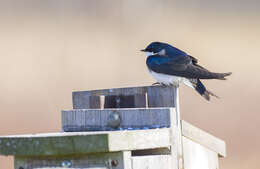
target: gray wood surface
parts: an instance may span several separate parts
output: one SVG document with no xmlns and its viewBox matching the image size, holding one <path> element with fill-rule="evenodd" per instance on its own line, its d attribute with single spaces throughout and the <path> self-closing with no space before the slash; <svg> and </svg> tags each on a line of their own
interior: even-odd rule
<svg viewBox="0 0 260 169">
<path fill-rule="evenodd" d="M 226 157 L 226 145 L 224 141 L 202 130 L 182 120 L 182 135 L 200 144 L 217 153 L 221 157 Z"/>
<path fill-rule="evenodd" d="M 76 91 L 72 93 L 73 99 L 73 109 L 77 109 L 108 108 L 133 108 L 156 107 L 174 107 L 174 92 L 175 87 L 150 86 L 145 86 L 143 87 L 136 87 L 122 88 L 106 89 L 87 91 Z M 104 105 L 101 100 L 102 95 L 104 98 Z"/>
<path fill-rule="evenodd" d="M 125 109 L 119 108 L 121 109 L 77 109 L 65 111 L 62 111 L 62 129 L 67 132 L 72 131 L 97 131 L 108 130 L 131 129 L 138 129 L 159 128 L 170 127 L 170 118 L 175 125 L 177 122 L 176 118 L 176 114 L 173 108 L 148 108 L 150 109 L 143 108 L 139 108 Z M 119 119 L 115 119 L 115 115 L 119 115 Z"/>
<path fill-rule="evenodd" d="M 93 96 L 97 97 L 104 96 L 104 105 L 100 104 L 100 100 L 93 104 L 98 106 L 93 108 L 117 108 L 121 107 L 119 106 L 126 108 L 126 107 L 130 108 L 137 107 L 144 107 L 146 106 L 146 102 L 145 98 L 146 88 L 144 87 L 130 87 L 128 88 L 124 88 L 106 89 L 87 91 L 76 91 L 72 93 L 73 99 L 73 109 L 90 109 L 94 107 L 90 104 L 89 99 L 89 97 Z"/>
<path fill-rule="evenodd" d="M 217 169 L 219 168 L 218 161 L 218 157 L 217 153 L 209 149 L 208 149 L 201 145 L 185 137 L 181 137 L 183 138 L 183 146 L 184 164 L 184 168 L 187 169 Z"/>
<path fill-rule="evenodd" d="M 132 157 L 132 169 L 172 169 L 172 163 L 171 156 L 169 155 L 155 155 L 151 156 L 138 156 Z"/>
<path fill-rule="evenodd" d="M 149 107 L 175 107 L 175 100 L 174 102 L 175 96 L 175 87 L 165 87 L 149 86 L 151 87 L 147 87 L 148 106 Z"/>
<path fill-rule="evenodd" d="M 49 169 L 113 169 L 132 169 L 131 166 L 131 152 L 127 151 L 126 152 L 122 151 L 124 152 L 103 153 L 95 154 L 91 154 L 87 156 L 71 156 L 61 157 L 63 156 L 57 157 L 15 157 L 14 163 L 15 165 L 15 169 L 44 169 L 42 168 Z"/>
<path fill-rule="evenodd" d="M 8 136 L 4 136 L 0 137 L 0 155 L 30 156 L 52 156 L 75 155 L 81 155 L 90 153 L 109 152 L 138 150 L 149 149 L 162 148 L 166 148 L 170 147 L 171 143 L 170 138 L 170 130 L 166 128 L 164 129 L 136 130 L 132 131 L 117 131 L 95 132 L 78 132 L 52 133 L 40 134 L 26 135 Z"/>
<path fill-rule="evenodd" d="M 100 108 L 101 103 L 101 99 L 100 96 L 96 96 L 86 95 L 84 91 L 84 93 L 79 93 L 81 92 L 74 94 L 73 95 L 73 106 L 74 110 L 76 108 L 83 108 L 81 109 L 88 108 Z"/>
</svg>

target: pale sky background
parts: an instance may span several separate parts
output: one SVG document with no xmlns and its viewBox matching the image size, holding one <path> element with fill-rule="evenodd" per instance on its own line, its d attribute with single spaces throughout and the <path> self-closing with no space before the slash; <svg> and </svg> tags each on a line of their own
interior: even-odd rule
<svg viewBox="0 0 260 169">
<path fill-rule="evenodd" d="M 216 1 L 204 0 L 195 1 L 149 0 L 115 0 L 111 1 L 103 0 L 26 0 L 8 1 L 0 0 L 0 80 L 0 135 L 46 132 L 55 132 L 61 130 L 61 109 L 72 109 L 71 91 L 149 85 L 155 82 L 148 73 L 145 63 L 145 55 L 138 51 L 153 41 L 160 41 L 167 42 L 187 52 L 198 59 L 200 64 L 213 71 L 220 72 L 227 72 L 232 71 L 233 75 L 226 81 L 204 81 L 208 89 L 222 97 L 208 102 L 191 89 L 186 87 L 181 87 L 180 91 L 181 113 L 183 119 L 212 134 L 226 141 L 228 157 L 220 160 L 220 169 L 258 169 L 260 165 L 260 136 L 259 132 L 260 110 L 259 102 L 260 98 L 260 1 L 256 0 L 220 0 Z M 0 169 L 6 169 L 13 168 L 13 158 L 0 156 Z"/>
</svg>

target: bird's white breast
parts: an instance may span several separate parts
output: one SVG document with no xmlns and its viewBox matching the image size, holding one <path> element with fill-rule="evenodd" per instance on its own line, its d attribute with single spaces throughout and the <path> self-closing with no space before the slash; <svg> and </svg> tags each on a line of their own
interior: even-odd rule
<svg viewBox="0 0 260 169">
<path fill-rule="evenodd" d="M 149 73 L 150 71 L 150 73 L 157 81 L 158 82 L 162 84 L 170 86 L 170 85 L 179 86 L 180 83 L 183 83 L 188 86 L 194 88 L 190 81 L 189 80 L 185 78 L 172 75 L 168 75 L 160 73 L 156 73 L 156 72 L 150 70 Z"/>
<path fill-rule="evenodd" d="M 154 72 L 155 71 L 150 71 L 150 74 L 160 83 L 167 85 L 178 85 L 181 81 L 181 77 L 170 75 L 163 74 Z"/>
</svg>

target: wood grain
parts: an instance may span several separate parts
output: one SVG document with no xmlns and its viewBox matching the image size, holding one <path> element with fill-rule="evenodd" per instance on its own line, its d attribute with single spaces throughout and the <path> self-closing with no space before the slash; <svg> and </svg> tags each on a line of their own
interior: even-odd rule
<svg viewBox="0 0 260 169">
<path fill-rule="evenodd" d="M 83 109 L 100 108 L 98 109 L 107 108 L 133 108 L 156 107 L 174 107 L 174 94 L 176 87 L 148 86 L 144 86 L 142 87 L 116 88 L 112 89 L 106 89 L 87 91 L 76 91 L 72 93 L 73 99 L 73 109 Z M 101 104 L 101 99 L 102 95 L 104 98 L 104 105 Z"/>
<path fill-rule="evenodd" d="M 168 87 L 154 86 L 150 86 L 152 87 L 147 87 L 148 105 L 148 107 L 173 107 L 177 106 L 174 103 L 175 96 L 175 87 Z"/>
<path fill-rule="evenodd" d="M 62 129 L 67 132 L 74 131 L 99 131 L 108 130 L 131 129 L 138 129 L 159 128 L 170 127 L 170 121 L 171 119 L 175 125 L 176 121 L 176 116 L 174 108 L 148 108 L 150 109 L 142 108 L 124 109 L 79 109 L 64 111 L 62 111 Z M 111 118 L 110 117 L 113 113 L 117 113 L 120 117 L 120 123 L 116 129 L 110 125 Z"/>
</svg>

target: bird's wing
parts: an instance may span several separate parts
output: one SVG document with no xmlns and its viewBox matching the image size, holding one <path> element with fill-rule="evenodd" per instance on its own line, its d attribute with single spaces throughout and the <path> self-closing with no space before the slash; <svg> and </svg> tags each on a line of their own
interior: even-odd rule
<svg viewBox="0 0 260 169">
<path fill-rule="evenodd" d="M 157 55 L 153 55 L 148 57 L 146 63 L 149 69 L 157 73 L 161 73 L 171 75 L 179 76 L 188 78 L 203 79 L 223 79 L 226 75 L 227 74 L 217 73 L 213 73 L 202 67 L 198 65 L 196 64 L 198 63 L 193 64 L 192 60 L 193 59 L 188 56 L 180 56 L 173 58 L 172 58 L 165 56 Z"/>
<path fill-rule="evenodd" d="M 196 64 L 194 63 L 198 63 L 198 59 L 197 59 L 194 57 L 190 55 L 187 56 L 192 60 L 192 63 Z"/>
<path fill-rule="evenodd" d="M 197 59 L 194 57 L 190 55 L 187 56 L 191 59 L 191 60 L 193 64 L 203 69 L 207 70 L 207 69 L 198 64 L 198 59 Z"/>
</svg>

